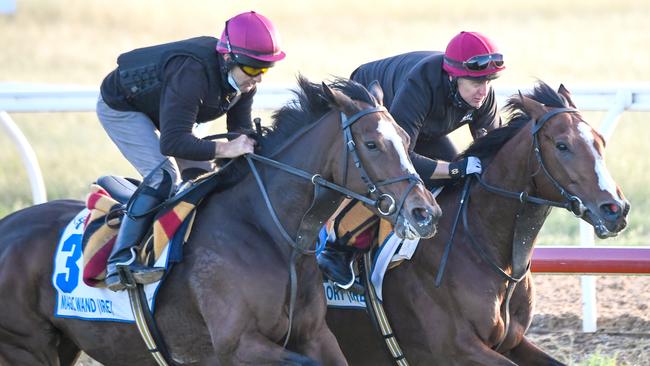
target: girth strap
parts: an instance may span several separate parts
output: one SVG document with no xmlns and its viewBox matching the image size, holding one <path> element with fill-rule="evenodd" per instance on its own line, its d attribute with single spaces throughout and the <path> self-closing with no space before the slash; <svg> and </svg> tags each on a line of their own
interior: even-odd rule
<svg viewBox="0 0 650 366">
<path fill-rule="evenodd" d="M 166 366 L 175 365 L 171 360 L 169 353 L 159 332 L 152 314 L 147 304 L 146 296 L 144 290 L 143 285 L 132 282 L 131 286 L 127 286 L 127 290 L 130 300 L 131 309 L 139 332 L 148 350 L 156 362 L 160 366 Z"/>
<path fill-rule="evenodd" d="M 378 299 L 374 288 L 371 282 L 370 283 L 372 257 L 370 252 L 366 252 L 363 257 L 364 285 L 366 293 L 365 299 L 366 301 L 366 306 L 371 317 L 375 322 L 381 333 L 388 349 L 396 365 L 401 366 L 408 366 L 409 364 L 394 334 L 382 304 Z"/>
</svg>

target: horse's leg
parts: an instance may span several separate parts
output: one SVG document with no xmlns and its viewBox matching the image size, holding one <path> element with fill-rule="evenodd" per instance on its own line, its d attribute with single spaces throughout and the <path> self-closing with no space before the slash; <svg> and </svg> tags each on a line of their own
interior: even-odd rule
<svg viewBox="0 0 650 366">
<path fill-rule="evenodd" d="M 6 271 L 12 271 L 18 275 L 26 275 L 16 266 L 7 265 L 0 269 L 1 278 L 0 283 L 0 293 L 13 300 L 3 304 L 3 310 L 0 314 L 0 361 L 0 365 L 59 365 L 59 356 L 57 348 L 61 340 L 60 333 L 54 328 L 50 322 L 41 318 L 38 311 L 28 305 L 37 301 L 30 299 L 25 301 L 24 297 L 36 297 L 36 291 L 25 291 L 29 294 L 16 293 L 16 284 L 21 282 L 14 277 L 8 276 Z"/>
<path fill-rule="evenodd" d="M 327 309 L 322 276 L 314 258 L 305 256 L 298 265 L 301 280 L 299 293 L 298 297 L 303 300 L 297 304 L 294 316 L 294 324 L 289 345 L 289 349 L 310 357 L 325 365 L 348 365 L 344 355 L 334 335 L 328 326 L 325 319 Z"/>
<path fill-rule="evenodd" d="M 482 341 L 477 338 L 470 342 L 465 342 L 464 344 L 456 346 L 462 351 L 458 352 L 454 357 L 455 364 L 461 365 L 492 366 L 517 366 L 517 364 L 486 346 Z"/>
<path fill-rule="evenodd" d="M 58 348 L 59 361 L 62 366 L 74 366 L 81 353 L 80 349 L 77 346 L 74 342 L 68 338 L 64 336 L 62 336 L 59 343 Z"/>
<path fill-rule="evenodd" d="M 9 342 L 0 341 L 0 365 L 5 366 L 15 365 L 28 366 L 40 366 L 44 365 L 53 366 L 58 366 L 60 365 L 57 353 L 56 352 L 56 348 L 52 346 L 46 346 L 42 348 L 37 348 L 39 352 L 34 352 L 32 348 L 28 349 L 23 346 L 20 346 L 15 343 L 26 344 L 21 341 L 8 343 Z"/>
<path fill-rule="evenodd" d="M 262 334 L 256 332 L 254 333 L 246 333 L 242 335 L 236 349 L 232 355 L 232 359 L 226 359 L 220 361 L 224 364 L 245 365 L 320 365 L 314 359 L 289 351 L 281 346 L 271 341 Z"/>
<path fill-rule="evenodd" d="M 524 336 L 520 343 L 506 354 L 506 356 L 516 363 L 522 365 L 530 365 L 534 366 L 537 365 L 541 366 L 545 365 L 560 366 L 565 364 L 552 357 L 539 348 Z"/>
<path fill-rule="evenodd" d="M 315 332 L 313 337 L 307 340 L 300 346 L 296 350 L 308 356 L 321 361 L 322 364 L 327 365 L 347 365 L 347 362 L 334 335 L 327 326 L 322 327 L 320 332 Z"/>
</svg>

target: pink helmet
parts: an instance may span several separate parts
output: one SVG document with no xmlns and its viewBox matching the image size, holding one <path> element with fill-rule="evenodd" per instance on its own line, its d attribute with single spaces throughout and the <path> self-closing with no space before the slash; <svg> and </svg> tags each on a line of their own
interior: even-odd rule
<svg viewBox="0 0 650 366">
<path fill-rule="evenodd" d="M 255 67 L 270 67 L 277 61 L 281 60 L 285 57 L 285 53 L 280 49 L 280 36 L 270 20 L 264 16 L 253 11 L 237 14 L 227 21 L 216 48 L 219 53 L 225 53 L 232 54 L 236 62 L 245 65 Z"/>
<path fill-rule="evenodd" d="M 443 69 L 450 75 L 454 77 L 488 78 L 495 77 L 497 73 L 505 69 L 505 65 L 503 59 L 503 55 L 499 53 L 495 44 L 487 37 L 477 32 L 461 32 L 451 39 L 446 49 L 444 57 Z"/>
</svg>

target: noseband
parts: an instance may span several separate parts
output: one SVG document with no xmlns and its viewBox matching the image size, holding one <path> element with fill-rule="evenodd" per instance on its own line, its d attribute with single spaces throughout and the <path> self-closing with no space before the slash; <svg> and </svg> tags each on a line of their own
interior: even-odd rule
<svg viewBox="0 0 650 366">
<path fill-rule="evenodd" d="M 386 108 L 382 106 L 375 107 L 366 109 L 356 113 L 349 118 L 343 113 L 341 113 L 341 120 L 346 149 L 344 151 L 344 160 L 345 164 L 344 182 L 347 182 L 347 165 L 348 155 L 349 153 L 356 168 L 358 169 L 362 180 L 366 185 L 368 189 L 368 195 L 372 197 L 376 197 L 374 205 L 382 216 L 389 216 L 401 210 L 406 198 L 412 189 L 419 183 L 423 183 L 419 176 L 412 174 L 408 174 L 401 176 L 374 183 L 367 173 L 361 162 L 357 151 L 355 142 L 350 127 L 362 117 L 368 114 L 386 112 Z M 407 179 L 410 182 L 409 187 L 404 195 L 401 199 L 398 206 L 396 200 L 390 195 L 381 191 L 379 187 L 388 185 L 399 182 Z M 382 206 L 383 202 L 388 202 L 388 209 L 384 210 Z"/>
</svg>

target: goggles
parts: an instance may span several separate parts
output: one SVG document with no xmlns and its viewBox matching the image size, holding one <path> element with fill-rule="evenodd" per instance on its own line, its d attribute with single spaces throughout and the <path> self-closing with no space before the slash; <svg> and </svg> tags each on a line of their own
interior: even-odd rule
<svg viewBox="0 0 650 366">
<path fill-rule="evenodd" d="M 250 77 L 255 77 L 262 74 L 265 74 L 269 69 L 268 67 L 258 68 L 240 64 L 238 64 L 238 65 L 244 73 Z"/>
<path fill-rule="evenodd" d="M 503 55 L 498 53 L 493 54 L 477 55 L 463 62 L 456 61 L 445 57 L 445 62 L 455 67 L 461 67 L 467 70 L 472 71 L 482 71 L 488 69 L 488 67 L 492 66 L 492 68 L 500 68 L 504 66 Z"/>
</svg>

